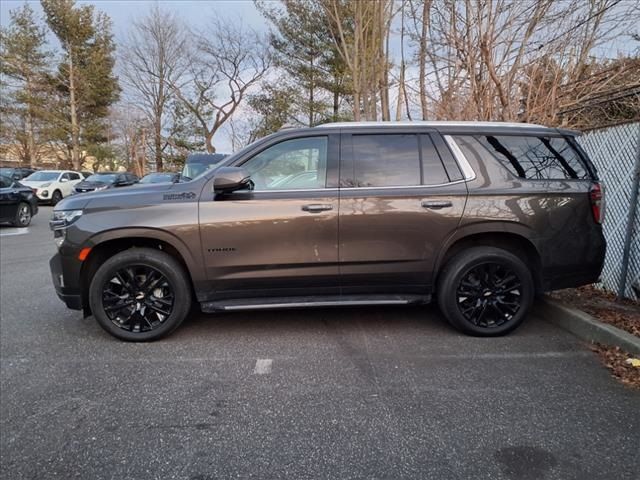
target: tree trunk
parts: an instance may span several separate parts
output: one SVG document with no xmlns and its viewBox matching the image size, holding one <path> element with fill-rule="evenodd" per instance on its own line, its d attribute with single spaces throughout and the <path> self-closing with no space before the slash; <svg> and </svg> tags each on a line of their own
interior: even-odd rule
<svg viewBox="0 0 640 480">
<path fill-rule="evenodd" d="M 429 25 L 429 20 L 431 0 L 423 0 L 422 23 L 422 28 L 420 38 L 419 63 L 419 93 L 422 117 L 422 120 L 427 120 L 428 116 L 426 88 L 426 63 L 427 41 L 427 37 Z"/>
<path fill-rule="evenodd" d="M 205 144 L 207 152 L 212 154 L 216 153 L 216 149 L 212 141 L 214 133 L 214 131 L 207 131 L 205 139 Z"/>
<path fill-rule="evenodd" d="M 310 58 L 310 72 L 309 95 L 309 109 L 308 126 L 313 128 L 314 124 L 314 78 L 313 67 L 314 69 L 313 60 L 313 55 Z"/>
<path fill-rule="evenodd" d="M 405 93 L 405 84 L 404 86 L 405 78 L 405 68 L 404 59 L 402 59 L 400 67 L 400 74 L 398 88 L 398 95 L 396 111 L 396 121 L 400 121 L 402 117 L 402 111 Z"/>
<path fill-rule="evenodd" d="M 72 163 L 75 170 L 81 170 L 79 144 L 79 127 L 77 115 L 77 108 L 76 91 L 74 66 L 72 53 L 70 51 L 69 56 L 69 82 L 70 104 L 71 130 L 72 154 Z"/>
<path fill-rule="evenodd" d="M 157 114 L 155 119 L 154 126 L 154 142 L 156 171 L 161 172 L 163 171 L 162 145 L 162 119 L 161 114 Z"/>
</svg>

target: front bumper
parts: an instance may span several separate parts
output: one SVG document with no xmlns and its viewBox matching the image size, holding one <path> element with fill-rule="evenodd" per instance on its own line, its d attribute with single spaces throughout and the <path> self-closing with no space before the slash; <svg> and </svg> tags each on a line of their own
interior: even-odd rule
<svg viewBox="0 0 640 480">
<path fill-rule="evenodd" d="M 47 189 L 36 189 L 34 190 L 36 198 L 40 202 L 49 202 L 51 199 L 51 195 L 49 190 Z"/>
<path fill-rule="evenodd" d="M 75 310 L 82 310 L 83 308 L 81 292 L 77 283 L 80 276 L 79 266 L 76 268 L 73 261 L 69 261 L 65 262 L 65 258 L 60 255 L 60 253 L 56 253 L 49 262 L 52 279 L 56 293 L 61 300 L 65 303 L 68 308 Z"/>
</svg>

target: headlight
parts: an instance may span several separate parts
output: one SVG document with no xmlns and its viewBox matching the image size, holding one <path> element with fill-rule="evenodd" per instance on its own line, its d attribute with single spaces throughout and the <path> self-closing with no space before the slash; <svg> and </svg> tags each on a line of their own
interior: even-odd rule
<svg viewBox="0 0 640 480">
<path fill-rule="evenodd" d="M 81 210 L 58 210 L 53 212 L 52 218 L 50 222 L 50 228 L 55 231 L 66 228 L 78 219 L 82 215 L 83 211 Z"/>
<path fill-rule="evenodd" d="M 45 188 L 50 186 L 51 184 L 51 182 L 47 183 L 40 185 L 40 188 Z"/>
<path fill-rule="evenodd" d="M 106 185 L 102 186 L 96 187 L 94 191 L 97 191 L 104 190 L 108 188 L 108 185 Z"/>
</svg>

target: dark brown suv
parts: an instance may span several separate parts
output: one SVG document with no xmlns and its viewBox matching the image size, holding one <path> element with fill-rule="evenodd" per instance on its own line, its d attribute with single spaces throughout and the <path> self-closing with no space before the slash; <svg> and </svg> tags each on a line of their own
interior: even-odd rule
<svg viewBox="0 0 640 480">
<path fill-rule="evenodd" d="M 206 312 L 318 306 L 427 303 L 435 296 L 444 315 L 457 328 L 469 334 L 487 336 L 506 334 L 522 323 L 537 292 L 591 283 L 598 280 L 606 247 L 602 232 L 603 194 L 594 167 L 574 139 L 575 132 L 525 124 L 445 122 L 392 123 L 339 123 L 312 128 L 283 130 L 258 141 L 224 160 L 221 165 L 186 183 L 146 185 L 70 197 L 56 206 L 51 224 L 59 251 L 50 262 L 56 292 L 68 307 L 93 314 L 104 329 L 121 340 L 154 340 L 173 331 L 187 316 L 194 301 Z"/>
</svg>

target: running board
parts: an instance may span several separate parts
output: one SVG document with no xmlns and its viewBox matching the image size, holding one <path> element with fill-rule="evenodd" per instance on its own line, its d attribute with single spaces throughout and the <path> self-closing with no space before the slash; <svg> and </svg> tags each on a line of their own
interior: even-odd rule
<svg viewBox="0 0 640 480">
<path fill-rule="evenodd" d="M 273 309 L 287 309 L 329 307 L 363 306 L 380 305 L 395 305 L 424 304 L 429 303 L 431 299 L 430 295 L 350 295 L 346 296 L 289 297 L 256 298 L 224 300 L 200 303 L 203 313 L 211 313 L 223 311 L 239 311 Z"/>
</svg>

